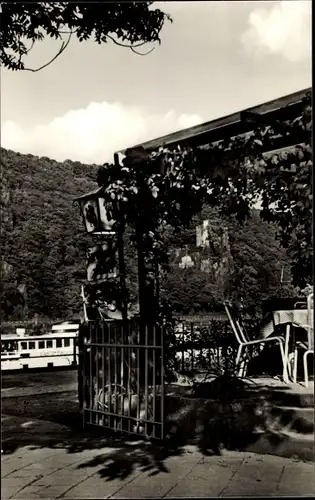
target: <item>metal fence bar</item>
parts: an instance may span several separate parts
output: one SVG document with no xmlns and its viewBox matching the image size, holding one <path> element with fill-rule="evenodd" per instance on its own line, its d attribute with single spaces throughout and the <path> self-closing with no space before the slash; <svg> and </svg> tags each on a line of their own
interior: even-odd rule
<svg viewBox="0 0 315 500">
<path fill-rule="evenodd" d="M 153 375 L 152 379 L 153 393 L 152 410 L 153 416 L 153 420 L 155 420 L 156 416 L 156 372 L 157 368 L 156 363 L 156 326 L 154 326 L 153 329 L 153 344 L 154 346 L 152 355 L 153 359 Z M 152 435 L 153 433 L 153 438 L 157 437 L 155 432 L 157 426 L 153 425 L 153 430 Z"/>
<path fill-rule="evenodd" d="M 140 376 L 140 350 L 139 348 L 135 350 L 136 354 L 137 372 L 136 390 L 137 396 L 136 394 L 137 418 L 137 429 L 139 428 L 140 420 L 140 412 L 141 408 L 140 406 L 141 390 L 140 383 L 141 385 Z M 136 332 L 136 337 L 137 347 L 136 345 L 137 348 L 140 342 L 140 332 L 139 327 Z"/>
<path fill-rule="evenodd" d="M 94 347 L 95 355 L 95 396 L 93 404 L 93 407 L 97 407 L 99 394 L 99 351 L 99 347 L 96 347 L 95 349 Z M 97 417 L 97 421 L 98 423 L 98 419 Z M 97 330 L 96 333 L 98 333 Z"/>
<path fill-rule="evenodd" d="M 87 384 L 85 371 L 86 369 L 85 355 L 84 344 L 84 337 L 85 329 L 82 324 L 79 330 L 79 334 L 80 338 L 79 337 L 80 359 L 79 368 L 81 372 L 82 376 L 82 416 L 83 422 L 82 420 L 83 429 L 85 429 L 85 417 L 86 395 L 86 382 Z"/>
<path fill-rule="evenodd" d="M 114 352 L 114 386 L 115 390 L 114 403 L 114 413 L 117 414 L 117 328 L 115 324 L 114 337 L 115 341 Z M 114 424 L 115 430 L 117 427 L 117 419 L 114 419 Z"/>
<path fill-rule="evenodd" d="M 131 344 L 129 344 L 127 349 L 128 355 L 128 382 L 127 386 L 128 400 L 128 418 L 129 416 L 128 425 L 128 432 L 130 432 L 130 426 L 131 406 L 131 364 L 132 360 L 131 355 Z M 128 326 L 128 338 L 129 342 L 131 340 L 130 335 L 130 323 Z"/>
<path fill-rule="evenodd" d="M 160 416 L 161 420 L 161 434 L 160 438 L 164 440 L 164 330 L 165 329 L 161 328 L 161 332 L 160 341 L 161 345 L 160 366 L 160 379 L 161 383 L 160 398 L 160 408 L 161 412 Z"/>
<path fill-rule="evenodd" d="M 145 346 L 146 344 L 145 353 L 145 389 L 144 393 L 145 401 L 145 420 L 147 421 L 148 417 L 148 328 L 149 327 L 145 326 Z M 148 433 L 147 422 L 146 423 L 145 421 L 145 435 L 149 434 Z"/>
<path fill-rule="evenodd" d="M 107 382 L 108 390 L 108 411 L 107 413 L 109 417 L 109 426 L 111 426 L 111 417 L 110 413 L 112 406 L 112 384 L 111 363 L 112 354 L 111 349 L 111 345 L 110 341 L 112 337 L 112 331 L 111 324 L 107 324 L 108 328 L 107 330 L 108 340 L 108 347 L 107 351 L 108 359 L 108 384 Z"/>
<path fill-rule="evenodd" d="M 92 348 L 90 344 L 89 351 L 89 368 L 90 372 L 89 389 L 89 409 L 93 408 L 92 407 L 93 401 L 93 390 L 92 385 L 93 381 L 92 364 Z M 92 339 L 92 328 L 90 328 L 89 331 L 89 336 L 90 342 Z M 90 419 L 89 418 L 91 424 L 92 422 L 92 416 L 91 411 L 89 415 Z"/>
<path fill-rule="evenodd" d="M 124 395 L 125 388 L 124 383 L 125 385 L 124 368 L 124 347 L 120 347 L 120 358 L 121 364 L 120 362 L 121 368 L 120 367 L 121 378 L 121 382 L 120 382 L 123 389 L 121 392 L 121 399 L 120 397 L 121 405 L 121 415 L 123 418 L 124 414 L 124 405 L 125 393 Z M 125 330 L 124 328 L 125 326 L 123 323 L 121 331 L 121 335 L 122 343 L 124 342 L 124 338 Z M 123 419 L 121 419 L 121 429 L 122 431 L 123 423 Z"/>
<path fill-rule="evenodd" d="M 102 346 L 102 409 L 104 412 L 105 408 L 105 362 L 105 348 L 106 347 Z M 103 345 L 105 342 L 105 331 L 104 324 L 102 321 L 101 325 L 102 339 Z M 103 426 L 104 424 L 104 416 L 103 418 Z"/>
</svg>

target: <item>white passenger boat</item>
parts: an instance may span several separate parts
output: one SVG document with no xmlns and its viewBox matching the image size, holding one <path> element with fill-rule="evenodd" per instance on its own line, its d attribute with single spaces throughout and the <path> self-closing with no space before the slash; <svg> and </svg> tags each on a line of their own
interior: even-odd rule
<svg viewBox="0 0 315 500">
<path fill-rule="evenodd" d="M 61 325 L 52 326 L 52 332 L 45 335 L 35 336 L 31 336 L 19 333 L 12 335 L 3 335 L 1 339 L 1 370 L 23 370 L 41 368 L 66 367 L 76 366 L 78 359 L 78 349 L 77 345 L 78 329 L 78 325 L 67 325 L 66 327 Z"/>
</svg>

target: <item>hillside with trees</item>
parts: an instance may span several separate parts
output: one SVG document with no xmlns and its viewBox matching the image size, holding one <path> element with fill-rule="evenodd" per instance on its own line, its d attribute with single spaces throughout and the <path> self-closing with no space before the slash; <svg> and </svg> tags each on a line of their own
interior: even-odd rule
<svg viewBox="0 0 315 500">
<path fill-rule="evenodd" d="M 2 191 L 1 202 L 2 218 L 1 225 L 2 283 L 1 306 L 3 319 L 18 320 L 32 317 L 37 313 L 40 317 L 61 318 L 76 315 L 82 310 L 80 298 L 80 283 L 85 277 L 85 256 L 87 241 L 78 209 L 73 206 L 72 201 L 75 197 L 95 188 L 95 180 L 98 167 L 94 165 L 87 166 L 70 160 L 60 163 L 45 157 L 40 158 L 32 155 L 24 155 L 3 149 L 1 153 Z"/>
<path fill-rule="evenodd" d="M 1 312 L 2 320 L 23 320 L 33 318 L 35 314 L 42 318 L 57 319 L 61 318 L 68 319 L 83 313 L 79 287 L 86 278 L 86 251 L 92 241 L 85 233 L 79 209 L 73 206 L 72 199 L 96 188 L 98 165 L 86 165 L 68 160 L 60 163 L 45 157 L 40 158 L 32 155 L 25 155 L 1 149 L 1 209 L 2 213 L 1 238 L 2 269 Z M 251 218 L 242 226 L 234 217 L 222 217 L 214 208 L 205 207 L 200 215 L 194 219 L 189 228 L 179 234 L 167 233 L 170 256 L 170 271 L 161 284 L 161 295 L 167 297 L 174 312 L 185 313 L 211 312 L 222 309 L 222 298 L 229 295 L 253 307 L 263 299 L 290 293 L 290 287 L 282 288 L 280 282 L 281 269 L 288 261 L 286 253 L 276 240 L 273 226 L 261 220 L 258 214 L 253 213 Z M 137 296 L 137 261 L 133 247 L 126 244 L 126 260 L 132 296 Z M 196 247 L 196 225 L 209 218 L 211 231 L 209 247 L 201 249 Z M 226 227 L 229 241 L 226 260 L 229 264 L 228 269 L 220 275 L 215 271 L 222 256 L 220 237 L 222 227 Z M 177 256 L 181 252 L 191 254 L 194 266 L 181 269 Z M 202 267 L 201 261 L 209 263 L 208 268 Z"/>
</svg>

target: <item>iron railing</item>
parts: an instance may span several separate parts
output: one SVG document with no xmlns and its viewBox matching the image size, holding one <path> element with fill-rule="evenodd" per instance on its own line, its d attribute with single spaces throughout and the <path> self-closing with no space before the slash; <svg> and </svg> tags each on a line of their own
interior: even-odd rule
<svg viewBox="0 0 315 500">
<path fill-rule="evenodd" d="M 84 425 L 96 425 L 127 433 L 142 434 L 155 438 L 163 439 L 164 431 L 164 375 L 163 352 L 163 329 L 156 325 L 140 327 L 136 322 L 129 321 L 125 323 L 121 321 L 110 322 L 102 321 L 94 321 L 82 326 L 80 330 L 80 366 L 79 389 L 81 393 L 80 401 L 83 412 Z"/>
</svg>

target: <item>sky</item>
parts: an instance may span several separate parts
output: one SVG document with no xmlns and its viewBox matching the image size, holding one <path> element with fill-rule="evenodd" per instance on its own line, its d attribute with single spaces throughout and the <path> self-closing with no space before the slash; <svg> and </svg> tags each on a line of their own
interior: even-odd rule
<svg viewBox="0 0 315 500">
<path fill-rule="evenodd" d="M 149 55 L 142 57 L 111 43 L 99 45 L 92 41 L 81 43 L 74 39 L 65 51 L 54 63 L 37 73 L 1 70 L 1 146 L 15 151 L 49 157 L 61 161 L 68 159 L 100 164 L 113 161 L 113 153 L 132 145 L 235 112 L 311 86 L 311 1 L 295 0 L 261 2 L 257 1 L 212 1 L 199 2 L 195 0 L 188 2 L 155 2 L 152 8 L 159 8 L 173 17 L 173 23 L 166 23 L 161 33 L 161 43 Z M 28 66 L 35 68 L 50 60 L 59 49 L 58 42 L 48 39 L 35 45 L 27 59 Z"/>
</svg>

